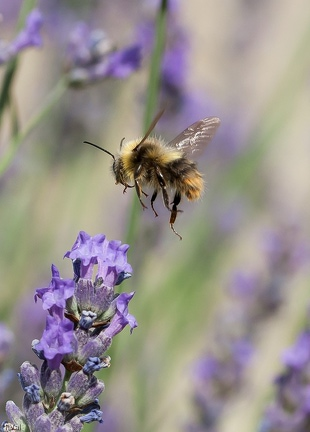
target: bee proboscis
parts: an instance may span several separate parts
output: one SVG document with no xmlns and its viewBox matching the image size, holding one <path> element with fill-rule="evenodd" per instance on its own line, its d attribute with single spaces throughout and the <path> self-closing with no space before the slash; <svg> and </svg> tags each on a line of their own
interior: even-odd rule
<svg viewBox="0 0 310 432">
<path fill-rule="evenodd" d="M 136 192 L 143 209 L 147 208 L 142 199 L 142 194 L 148 196 L 143 190 L 144 186 L 149 186 L 154 190 L 151 199 L 151 206 L 156 218 L 158 215 L 153 205 L 159 191 L 161 191 L 164 205 L 171 212 L 169 224 L 173 232 L 181 239 L 174 226 L 182 196 L 186 196 L 189 201 L 198 200 L 201 196 L 204 185 L 202 174 L 198 171 L 196 162 L 192 161 L 190 156 L 206 147 L 213 138 L 220 123 L 220 119 L 216 117 L 207 117 L 192 124 L 171 141 L 167 143 L 161 139 L 150 136 L 151 133 L 164 111 L 162 110 L 157 115 L 150 126 L 144 137 L 123 143 L 124 139 L 121 141 L 119 154 L 115 155 L 97 145 L 87 141 L 83 142 L 97 148 L 110 155 L 113 159 L 112 170 L 117 184 L 123 184 L 125 193 L 127 188 L 135 187 Z M 175 193 L 173 199 L 170 203 L 169 194 L 170 190 Z"/>
</svg>

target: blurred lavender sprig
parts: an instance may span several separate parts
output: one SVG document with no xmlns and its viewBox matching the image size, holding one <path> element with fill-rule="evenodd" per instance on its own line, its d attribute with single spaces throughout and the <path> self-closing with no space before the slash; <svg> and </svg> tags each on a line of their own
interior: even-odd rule
<svg viewBox="0 0 310 432">
<path fill-rule="evenodd" d="M 5 172 L 15 155 L 21 144 L 28 135 L 43 119 L 59 101 L 69 87 L 79 87 L 95 83 L 108 78 L 124 79 L 141 67 L 141 48 L 139 44 L 134 43 L 123 49 L 117 49 L 102 30 L 92 30 L 84 23 L 80 22 L 71 33 L 64 62 L 64 72 L 50 93 L 44 98 L 42 103 L 36 112 L 21 129 L 19 125 L 18 112 L 14 107 L 11 114 L 12 121 L 11 130 L 12 128 L 11 138 L 0 160 L 0 175 Z M 3 116 L 5 109 L 9 107 L 12 97 L 12 87 L 17 68 L 17 62 L 18 56 L 22 50 L 30 46 L 41 46 L 42 42 L 40 34 L 43 18 L 38 10 L 34 10 L 27 16 L 27 23 L 25 27 L 11 44 L 0 44 L 0 65 L 11 60 L 4 76 L 0 98 L 0 123 Z"/>
<path fill-rule="evenodd" d="M 43 22 L 42 15 L 40 11 L 35 8 L 28 16 L 23 30 L 19 32 L 15 39 L 9 43 L 0 39 L 0 66 L 6 63 L 16 56 L 22 51 L 28 48 L 33 47 L 41 47 L 43 43 L 40 32 Z"/>
<path fill-rule="evenodd" d="M 69 85 L 74 86 L 80 86 L 94 83 L 109 77 L 123 79 L 127 77 L 140 67 L 142 56 L 140 44 L 133 44 L 125 48 L 118 50 L 114 44 L 101 29 L 91 30 L 84 22 L 79 22 L 70 34 L 65 63 L 65 68 L 67 75 Z"/>
<path fill-rule="evenodd" d="M 134 293 L 115 293 L 115 287 L 131 276 L 132 269 L 127 260 L 127 251 L 129 246 L 118 241 L 108 241 L 104 235 L 89 236 L 86 232 L 80 232 L 72 248 L 64 256 L 72 260 L 74 274 L 73 279 L 62 279 L 56 266 L 52 265 L 52 280 L 48 287 L 37 289 L 35 298 L 42 300 L 43 309 L 48 311 L 46 326 L 41 339 L 32 341 L 32 348 L 42 363 L 40 369 L 26 361 L 22 364 L 19 379 L 25 393 L 22 411 L 11 401 L 7 401 L 6 410 L 9 422 L 3 422 L 1 430 L 5 430 L 12 425 L 17 426 L 23 431 L 36 432 L 48 431 L 65 432 L 74 432 L 82 430 L 83 424 L 95 421 L 102 422 L 102 413 L 97 399 L 104 389 L 104 383 L 95 377 L 94 372 L 110 366 L 111 358 L 105 354 L 112 342 L 113 338 L 129 324 L 131 331 L 137 326 L 136 320 L 128 311 L 128 305 Z M 61 368 L 62 364 L 65 370 L 63 375 Z"/>
<path fill-rule="evenodd" d="M 269 232 L 264 239 L 265 258 L 267 271 L 265 277 L 261 273 L 236 272 L 229 287 L 230 293 L 235 299 L 218 318 L 215 327 L 214 342 L 213 346 L 205 356 L 198 360 L 194 368 L 194 375 L 195 389 L 193 397 L 196 419 L 187 429 L 192 432 L 209 431 L 214 432 L 218 430 L 218 422 L 228 402 L 241 388 L 243 384 L 245 371 L 254 351 L 254 343 L 259 325 L 278 311 L 285 297 L 285 287 L 287 280 L 309 257 L 309 249 L 300 240 L 295 229 L 285 229 L 275 232 Z"/>
<path fill-rule="evenodd" d="M 276 378 L 274 383 L 276 392 L 274 401 L 270 403 L 265 412 L 259 428 L 259 432 L 306 432 L 310 427 L 310 322 L 308 317 L 307 327 L 302 332 L 293 346 L 284 353 L 283 358 L 283 363 L 285 367 L 285 371 Z"/>
</svg>

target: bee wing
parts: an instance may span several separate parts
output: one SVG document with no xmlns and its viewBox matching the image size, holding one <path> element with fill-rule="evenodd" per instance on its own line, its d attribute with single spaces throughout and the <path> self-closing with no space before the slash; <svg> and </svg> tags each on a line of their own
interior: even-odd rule
<svg viewBox="0 0 310 432">
<path fill-rule="evenodd" d="M 208 145 L 214 136 L 216 131 L 220 124 L 220 119 L 216 117 L 208 117 L 194 123 L 186 129 L 175 138 L 167 144 L 170 147 L 174 147 L 188 155 L 196 153 L 197 154 Z"/>
</svg>

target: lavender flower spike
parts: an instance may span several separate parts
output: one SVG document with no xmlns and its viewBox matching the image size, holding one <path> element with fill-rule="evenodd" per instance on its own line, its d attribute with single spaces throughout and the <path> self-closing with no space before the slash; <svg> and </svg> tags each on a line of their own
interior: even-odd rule
<svg viewBox="0 0 310 432">
<path fill-rule="evenodd" d="M 90 84 L 109 77 L 120 79 L 124 79 L 139 68 L 141 63 L 141 47 L 137 44 L 118 50 L 102 30 L 90 30 L 84 22 L 79 22 L 71 33 L 67 50 L 67 54 L 65 70 L 66 70 L 69 84 L 73 86 L 78 86 Z"/>
<path fill-rule="evenodd" d="M 86 422 L 103 422 L 98 398 L 104 389 L 104 383 L 95 377 L 96 372 L 110 367 L 111 359 L 106 353 L 116 335 L 128 324 L 132 330 L 137 326 L 136 319 L 128 312 L 128 306 L 135 293 L 123 293 L 119 294 L 114 291 L 115 287 L 131 275 L 132 269 L 127 260 L 127 251 L 129 246 L 117 241 L 108 241 L 103 234 L 92 237 L 81 230 L 71 250 L 64 255 L 73 262 L 73 279 L 62 279 L 56 266 L 52 265 L 52 280 L 48 287 L 36 289 L 35 299 L 42 300 L 43 309 L 48 311 L 46 327 L 40 340 L 35 340 L 32 344 L 33 350 L 42 362 L 40 369 L 28 362 L 23 363 L 19 377 L 22 388 L 25 393 L 22 411 L 11 401 L 7 401 L 6 410 L 10 422 L 3 422 L 0 428 L 0 432 L 15 427 L 24 432 L 80 432 Z M 65 369 L 65 376 L 60 370 L 61 364 Z"/>
<path fill-rule="evenodd" d="M 309 430 L 310 418 L 310 393 L 309 380 L 310 358 L 310 341 L 309 318 L 308 319 L 308 328 L 301 333 L 294 346 L 287 350 L 283 357 L 283 362 L 287 369 L 275 379 L 276 395 L 275 400 L 267 407 L 260 425 L 259 432 L 271 432 L 276 431 L 283 432 L 290 431 L 303 432 Z"/>
<path fill-rule="evenodd" d="M 0 65 L 6 63 L 14 57 L 20 52 L 25 49 L 31 47 L 42 47 L 42 41 L 40 33 L 41 27 L 43 22 L 41 13 L 36 9 L 32 10 L 27 18 L 25 28 L 19 33 L 15 39 L 11 44 L 7 44 L 0 40 Z"/>
</svg>

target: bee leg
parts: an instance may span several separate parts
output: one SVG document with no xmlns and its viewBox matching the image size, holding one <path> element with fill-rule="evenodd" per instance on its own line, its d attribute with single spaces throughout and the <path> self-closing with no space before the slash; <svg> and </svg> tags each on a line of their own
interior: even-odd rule
<svg viewBox="0 0 310 432">
<path fill-rule="evenodd" d="M 138 179 L 135 179 L 135 187 L 138 198 L 143 208 L 143 209 L 147 209 L 147 207 L 143 202 L 141 198 L 141 193 L 143 192 L 139 182 Z"/>
<path fill-rule="evenodd" d="M 134 180 L 136 192 L 139 200 L 143 208 L 143 209 L 147 209 L 147 207 L 142 201 L 141 197 L 141 193 L 142 193 L 146 196 L 148 195 L 144 193 L 142 189 L 139 181 L 139 177 L 142 169 L 142 165 L 140 164 L 137 168 L 134 173 Z"/>
<path fill-rule="evenodd" d="M 178 212 L 177 207 L 180 203 L 181 199 L 181 194 L 178 192 L 176 192 L 172 203 L 172 207 L 170 219 L 170 226 L 173 232 L 182 240 L 182 237 L 178 234 L 174 228 L 174 223 L 176 219 L 177 215 Z"/>
<path fill-rule="evenodd" d="M 157 179 L 161 188 L 163 197 L 164 204 L 167 209 L 171 211 L 171 209 L 169 205 L 169 197 L 167 192 L 166 183 L 163 175 L 159 167 L 157 165 L 155 169 L 156 173 Z"/>
<path fill-rule="evenodd" d="M 126 193 L 128 187 L 129 188 L 133 188 L 134 186 L 135 185 L 130 185 L 126 183 L 125 185 L 124 183 L 124 187 L 123 194 Z"/>
<path fill-rule="evenodd" d="M 158 215 L 155 209 L 154 210 L 154 206 L 153 204 L 157 196 L 158 192 L 157 190 L 154 190 L 153 194 L 151 198 L 151 206 L 153 211 L 155 215 L 156 218 Z"/>
</svg>

